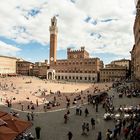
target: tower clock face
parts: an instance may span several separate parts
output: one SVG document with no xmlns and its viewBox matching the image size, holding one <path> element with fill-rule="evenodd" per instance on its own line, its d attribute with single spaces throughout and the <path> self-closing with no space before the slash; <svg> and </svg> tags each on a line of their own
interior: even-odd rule
<svg viewBox="0 0 140 140">
<path fill-rule="evenodd" d="M 55 59 L 52 57 L 49 59 L 52 61 Z"/>
</svg>

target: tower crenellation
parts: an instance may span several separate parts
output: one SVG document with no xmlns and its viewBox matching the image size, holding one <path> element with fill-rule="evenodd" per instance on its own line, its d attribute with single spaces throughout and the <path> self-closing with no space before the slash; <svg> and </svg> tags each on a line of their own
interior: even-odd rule
<svg viewBox="0 0 140 140">
<path fill-rule="evenodd" d="M 49 27 L 50 33 L 51 34 L 57 34 L 58 33 L 57 20 L 55 16 L 51 19 L 51 26 Z"/>
<path fill-rule="evenodd" d="M 79 58 L 80 59 L 89 58 L 89 53 L 86 51 L 84 46 L 82 46 L 81 49 L 77 50 L 71 50 L 71 48 L 68 48 L 67 51 L 67 58 L 70 59 L 75 59 Z"/>
</svg>

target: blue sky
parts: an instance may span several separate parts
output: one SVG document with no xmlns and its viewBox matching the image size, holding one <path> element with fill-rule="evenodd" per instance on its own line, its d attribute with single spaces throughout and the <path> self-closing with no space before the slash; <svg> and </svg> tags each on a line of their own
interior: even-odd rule
<svg viewBox="0 0 140 140">
<path fill-rule="evenodd" d="M 95 1 L 87 0 L 61 0 L 61 2 L 57 0 L 32 0 L 28 1 L 22 0 L 5 0 L 1 2 L 0 9 L 0 20 L 2 21 L 0 24 L 0 55 L 16 56 L 32 62 L 43 61 L 46 59 L 49 59 L 49 31 L 50 21 L 53 16 L 57 16 L 58 34 L 57 59 L 63 59 L 67 58 L 67 48 L 72 46 L 73 49 L 80 49 L 81 46 L 85 46 L 86 50 L 89 52 L 91 57 L 98 57 L 102 59 L 104 63 L 108 63 L 113 60 L 117 59 L 126 58 L 130 58 L 130 54 L 129 51 L 131 50 L 134 43 L 133 31 L 133 27 L 135 16 L 135 5 L 133 0 L 105 0 L 93 0 Z"/>
</svg>

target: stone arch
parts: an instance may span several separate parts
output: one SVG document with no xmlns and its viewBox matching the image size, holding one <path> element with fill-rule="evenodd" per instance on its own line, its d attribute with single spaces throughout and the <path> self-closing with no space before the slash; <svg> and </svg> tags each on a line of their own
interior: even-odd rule
<svg viewBox="0 0 140 140">
<path fill-rule="evenodd" d="M 53 69 L 48 69 L 47 72 L 47 80 L 55 80 L 55 70 Z"/>
<path fill-rule="evenodd" d="M 52 80 L 52 76 L 53 76 L 52 72 L 48 72 L 48 80 Z"/>
</svg>

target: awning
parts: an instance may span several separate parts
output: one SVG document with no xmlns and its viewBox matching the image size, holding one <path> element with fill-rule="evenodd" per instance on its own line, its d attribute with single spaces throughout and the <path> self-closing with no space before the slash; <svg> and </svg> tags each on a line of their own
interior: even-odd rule
<svg viewBox="0 0 140 140">
<path fill-rule="evenodd" d="M 17 135 L 18 135 L 18 133 L 9 128 L 5 126 L 0 126 L 0 140 L 14 140 Z"/>
<path fill-rule="evenodd" d="M 32 123 L 27 121 L 22 120 L 9 114 L 7 114 L 4 116 L 0 118 L 7 123 L 7 127 L 13 130 L 14 131 L 19 133 L 19 134 L 23 132 L 28 128 L 32 126 Z"/>
<path fill-rule="evenodd" d="M 5 115 L 9 113 L 6 112 L 1 112 L 0 110 L 0 118 Z"/>
</svg>

